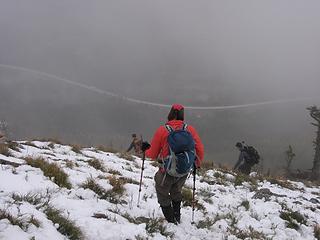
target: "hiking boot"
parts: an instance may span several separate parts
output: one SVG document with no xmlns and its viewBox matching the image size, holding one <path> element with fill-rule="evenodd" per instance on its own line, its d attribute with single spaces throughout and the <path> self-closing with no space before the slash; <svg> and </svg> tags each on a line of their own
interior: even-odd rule
<svg viewBox="0 0 320 240">
<path fill-rule="evenodd" d="M 171 223 L 175 223 L 176 225 L 176 220 L 174 216 L 174 212 L 172 207 L 171 205 L 166 207 L 161 206 L 162 211 L 164 216 L 167 221 Z"/>
<path fill-rule="evenodd" d="M 176 201 L 178 202 L 172 201 L 172 205 L 174 214 L 174 216 L 177 222 L 180 223 L 181 213 L 180 214 L 181 205 L 181 201 Z"/>
</svg>

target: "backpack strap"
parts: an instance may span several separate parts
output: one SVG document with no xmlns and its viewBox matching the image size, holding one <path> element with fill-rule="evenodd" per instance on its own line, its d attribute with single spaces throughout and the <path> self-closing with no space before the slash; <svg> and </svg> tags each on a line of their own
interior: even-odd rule
<svg viewBox="0 0 320 240">
<path fill-rule="evenodd" d="M 174 131 L 172 127 L 166 124 L 165 127 L 168 131 L 170 133 Z"/>
<path fill-rule="evenodd" d="M 173 132 L 174 130 L 171 126 L 166 124 L 165 126 L 169 133 Z M 183 130 L 187 131 L 188 124 L 184 123 L 182 129 Z"/>
</svg>

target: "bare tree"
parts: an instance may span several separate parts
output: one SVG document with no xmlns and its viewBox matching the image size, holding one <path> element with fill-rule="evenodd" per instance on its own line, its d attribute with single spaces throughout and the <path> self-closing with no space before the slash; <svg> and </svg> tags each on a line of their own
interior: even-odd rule
<svg viewBox="0 0 320 240">
<path fill-rule="evenodd" d="M 312 106 L 307 108 L 308 111 L 309 109 L 310 115 L 316 122 L 311 124 L 317 127 L 317 134 L 315 142 L 314 140 L 315 149 L 315 153 L 312 171 L 313 178 L 318 179 L 320 179 L 320 109 L 315 106 Z"/>
<path fill-rule="evenodd" d="M 291 166 L 293 158 L 297 155 L 293 152 L 293 149 L 291 145 L 289 145 L 288 150 L 285 151 L 286 159 L 286 171 L 287 175 L 290 175 L 291 170 Z"/>
</svg>

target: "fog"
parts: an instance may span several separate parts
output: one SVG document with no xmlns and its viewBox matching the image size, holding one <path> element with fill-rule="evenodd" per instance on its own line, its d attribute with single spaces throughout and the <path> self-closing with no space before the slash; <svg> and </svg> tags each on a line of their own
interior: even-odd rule
<svg viewBox="0 0 320 240">
<path fill-rule="evenodd" d="M 312 143 L 315 129 L 310 125 L 311 120 L 305 108 L 310 105 L 319 104 L 320 74 L 320 2 L 316 0 L 220 1 L 213 0 L 193 1 L 148 1 L 144 0 L 98 1 L 72 0 L 65 1 L 33 0 L 2 0 L 0 10 L 0 64 L 21 67 L 54 75 L 71 81 L 88 85 L 126 97 L 164 104 L 180 103 L 195 106 L 213 106 L 247 104 L 266 101 L 301 98 L 315 98 L 311 100 L 282 103 L 235 109 L 217 110 L 186 110 L 186 121 L 196 127 L 205 144 L 206 158 L 216 163 L 233 164 L 238 154 L 234 146 L 237 141 L 244 140 L 258 147 L 263 156 L 265 167 L 278 168 L 284 165 L 284 152 L 290 143 L 297 155 L 293 164 L 295 168 L 311 168 L 313 154 Z M 143 135 L 145 139 L 150 140 L 156 128 L 165 122 L 169 109 L 128 102 L 123 99 L 108 96 L 37 73 L 0 66 L 0 119 L 8 122 L 13 139 L 24 139 L 56 137 L 68 142 L 94 145 L 111 144 L 123 149 L 129 144 L 131 133 L 136 132 Z"/>
</svg>

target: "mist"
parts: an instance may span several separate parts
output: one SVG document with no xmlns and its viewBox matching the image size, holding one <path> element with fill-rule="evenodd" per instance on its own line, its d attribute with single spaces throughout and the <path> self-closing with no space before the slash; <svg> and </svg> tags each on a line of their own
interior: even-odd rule
<svg viewBox="0 0 320 240">
<path fill-rule="evenodd" d="M 312 143 L 314 132 L 306 107 L 315 104 L 319 105 L 320 73 L 320 2 L 315 0 L 304 2 L 296 0 L 266 1 L 141 1 L 93 1 L 3 0 L 0 9 L 0 64 L 22 67 L 46 73 L 128 97 L 136 99 L 164 104 L 180 103 L 195 106 L 213 106 L 247 104 L 265 101 L 300 98 L 315 98 L 310 100 L 227 110 L 186 110 L 186 121 L 196 127 L 205 144 L 206 159 L 219 163 L 232 165 L 236 160 L 238 153 L 234 146 L 237 141 L 244 140 L 258 148 L 262 154 L 266 167 L 279 168 L 284 160 L 284 152 L 290 143 L 297 155 L 293 164 L 295 168 L 311 168 L 313 154 Z M 56 137 L 68 142 L 92 145 L 111 144 L 123 149 L 129 144 L 131 133 L 135 132 L 150 140 L 156 128 L 165 122 L 169 109 L 136 104 L 108 96 L 35 73 L 0 67 L 0 118 L 8 122 L 13 139 L 24 139 Z"/>
</svg>

